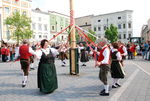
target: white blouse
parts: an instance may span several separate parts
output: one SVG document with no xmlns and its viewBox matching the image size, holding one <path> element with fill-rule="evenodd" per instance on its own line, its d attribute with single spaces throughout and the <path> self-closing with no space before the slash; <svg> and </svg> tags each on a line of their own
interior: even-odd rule
<svg viewBox="0 0 150 101">
<path fill-rule="evenodd" d="M 59 53 L 58 50 L 57 50 L 54 48 L 48 48 L 44 49 L 42 48 L 41 50 L 37 50 L 36 53 L 37 58 L 40 59 L 41 59 L 42 53 L 43 51 L 46 55 L 50 53 L 50 49 L 52 53 L 55 58 Z"/>
<path fill-rule="evenodd" d="M 118 50 L 113 48 L 112 51 L 113 52 L 118 51 L 116 55 L 117 56 L 117 60 L 122 60 L 122 58 L 121 54 Z"/>
</svg>

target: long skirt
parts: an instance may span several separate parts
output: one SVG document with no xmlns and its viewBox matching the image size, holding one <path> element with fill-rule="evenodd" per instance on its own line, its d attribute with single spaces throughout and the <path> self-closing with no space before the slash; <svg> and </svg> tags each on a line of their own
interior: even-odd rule
<svg viewBox="0 0 150 101">
<path fill-rule="evenodd" d="M 121 67 L 122 64 L 118 61 L 112 61 L 111 66 L 111 77 L 114 78 L 124 78 L 125 74 L 124 73 L 122 65 Z"/>
<path fill-rule="evenodd" d="M 58 88 L 57 78 L 56 69 L 54 63 L 39 63 L 37 79 L 38 79 L 38 88 L 40 88 L 40 91 L 44 93 L 51 93 L 56 89 Z"/>
<path fill-rule="evenodd" d="M 88 55 L 84 50 L 82 53 L 81 51 L 81 56 L 80 61 L 83 62 L 88 62 L 89 60 Z"/>
</svg>

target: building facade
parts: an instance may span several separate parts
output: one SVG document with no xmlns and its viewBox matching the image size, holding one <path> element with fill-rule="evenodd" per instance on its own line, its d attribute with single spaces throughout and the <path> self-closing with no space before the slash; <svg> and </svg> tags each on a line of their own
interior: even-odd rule
<svg viewBox="0 0 150 101">
<path fill-rule="evenodd" d="M 75 24 L 79 26 L 81 28 L 87 31 L 92 29 L 92 24 L 91 26 L 92 22 L 92 18 L 95 16 L 93 15 L 90 15 L 86 16 L 75 18 Z"/>
<path fill-rule="evenodd" d="M 43 12 L 38 8 L 34 9 L 36 10 L 32 10 L 31 17 L 32 22 L 32 26 L 33 34 L 32 41 L 41 41 L 42 39 L 46 39 L 48 40 L 53 37 L 50 35 L 50 20 L 49 13 L 45 12 Z"/>
<path fill-rule="evenodd" d="M 147 40 L 150 41 L 150 18 L 148 21 L 148 29 L 147 36 Z"/>
<path fill-rule="evenodd" d="M 141 37 L 143 40 L 143 42 L 150 42 L 150 18 L 147 22 L 147 25 L 143 25 L 141 31 Z"/>
<path fill-rule="evenodd" d="M 118 26 L 118 30 L 119 40 L 126 43 L 129 41 L 128 38 L 133 36 L 133 28 L 132 24 L 133 26 L 132 15 L 133 11 L 131 10 L 125 10 L 123 11 L 122 11 L 111 13 L 99 15 L 93 17 L 92 20 L 92 30 L 96 32 L 96 34 L 99 38 L 101 37 L 105 37 L 105 31 L 107 28 L 108 27 L 112 24 L 116 26 L 117 28 Z"/>
<path fill-rule="evenodd" d="M 70 22 L 70 17 L 66 15 L 56 12 L 52 11 L 49 11 L 50 19 L 50 29 L 51 37 L 53 37 L 58 33 L 62 31 L 60 30 L 62 30 L 68 26 L 69 26 Z M 61 43 L 67 41 L 68 37 L 68 32 L 66 31 L 62 33 L 54 39 L 52 41 L 56 43 Z"/>
<path fill-rule="evenodd" d="M 1 18 L 1 22 L 0 20 L 1 24 L 1 40 L 8 41 L 11 39 L 11 34 L 9 30 L 8 31 L 8 27 L 4 24 L 4 22 L 7 17 L 12 15 L 13 13 L 14 12 L 19 11 L 21 15 L 22 14 L 25 14 L 30 17 L 31 15 L 31 2 L 33 1 L 29 0 L 0 0 L 1 6 L 0 5 Z"/>
</svg>

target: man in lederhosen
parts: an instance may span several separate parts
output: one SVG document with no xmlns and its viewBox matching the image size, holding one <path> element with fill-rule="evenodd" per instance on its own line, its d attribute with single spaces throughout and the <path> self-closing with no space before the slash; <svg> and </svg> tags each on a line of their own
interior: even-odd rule
<svg viewBox="0 0 150 101">
<path fill-rule="evenodd" d="M 110 50 L 108 46 L 107 45 L 107 39 L 103 38 L 97 40 L 98 46 L 98 48 L 102 48 L 101 49 L 99 52 L 98 60 L 96 66 L 99 66 L 100 69 L 99 76 L 100 79 L 104 85 L 104 88 L 100 93 L 101 96 L 109 96 L 109 85 L 107 79 L 108 73 L 110 69 Z"/>
<path fill-rule="evenodd" d="M 15 59 L 19 56 L 20 56 L 20 60 L 21 68 L 23 72 L 23 76 L 22 87 L 25 87 L 27 82 L 29 72 L 30 58 L 31 54 L 35 54 L 31 47 L 29 47 L 27 40 L 23 40 L 23 45 L 21 45 L 18 52 L 17 51 L 15 55 Z"/>
</svg>

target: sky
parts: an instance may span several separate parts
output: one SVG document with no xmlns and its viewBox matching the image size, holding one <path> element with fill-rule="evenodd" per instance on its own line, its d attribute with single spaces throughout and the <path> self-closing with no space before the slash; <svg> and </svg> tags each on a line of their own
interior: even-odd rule
<svg viewBox="0 0 150 101">
<path fill-rule="evenodd" d="M 97 15 L 110 13 L 119 11 L 128 10 L 133 10 L 133 36 L 140 36 L 140 32 L 141 32 L 142 25 L 147 24 L 147 22 L 150 17 L 150 0 L 73 0 L 74 4 L 75 18 L 78 17 L 89 15 L 93 15 L 91 14 Z M 69 3 L 70 0 L 32 0 L 32 8 L 34 9 L 38 7 L 39 8 L 43 11 L 49 11 L 47 10 L 54 11 L 68 15 L 70 15 L 69 12 L 70 12 Z"/>
</svg>

